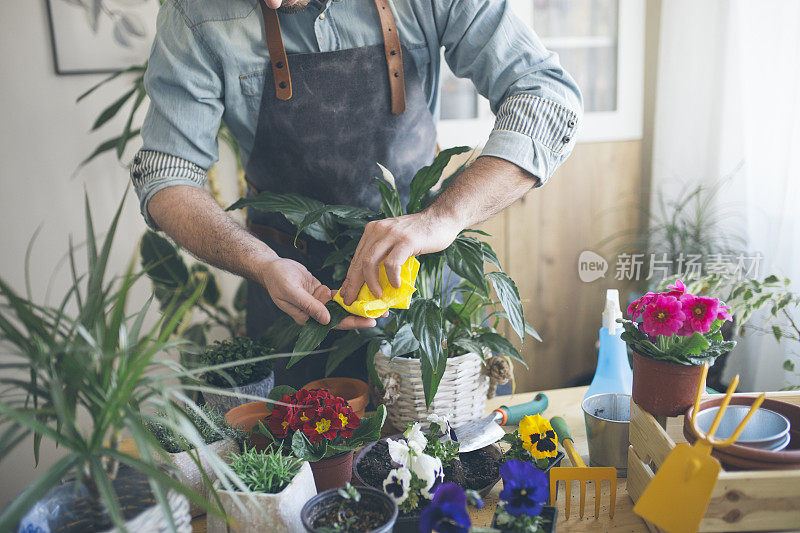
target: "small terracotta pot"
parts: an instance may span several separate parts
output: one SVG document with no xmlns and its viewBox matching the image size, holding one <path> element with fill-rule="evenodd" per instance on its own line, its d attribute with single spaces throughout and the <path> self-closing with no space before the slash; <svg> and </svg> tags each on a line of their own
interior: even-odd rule
<svg viewBox="0 0 800 533">
<path fill-rule="evenodd" d="M 348 451 L 319 461 L 310 463 L 314 477 L 317 493 L 320 493 L 326 490 L 343 486 L 352 479 L 352 472 L 354 452 Z"/>
<path fill-rule="evenodd" d="M 313 381 L 303 386 L 303 389 L 309 390 L 314 389 L 321 389 L 329 391 L 335 396 L 344 398 L 359 418 L 363 418 L 369 401 L 369 385 L 363 381 L 354 378 L 340 377 L 334 377 Z"/>
<path fill-rule="evenodd" d="M 253 447 L 260 451 L 266 449 L 268 442 L 266 437 L 262 435 L 252 433 L 252 428 L 256 426 L 260 421 L 265 423 L 271 411 L 268 407 L 266 402 L 262 401 L 255 401 L 246 403 L 232 409 L 225 414 L 226 421 L 230 426 L 238 428 L 249 434 L 246 443 L 248 447 Z"/>
<path fill-rule="evenodd" d="M 635 403 L 651 414 L 658 416 L 677 416 L 684 413 L 693 403 L 699 379 L 702 372 L 702 366 L 687 366 L 663 362 L 644 357 L 634 352 L 633 359 L 633 385 L 632 396 Z"/>
</svg>

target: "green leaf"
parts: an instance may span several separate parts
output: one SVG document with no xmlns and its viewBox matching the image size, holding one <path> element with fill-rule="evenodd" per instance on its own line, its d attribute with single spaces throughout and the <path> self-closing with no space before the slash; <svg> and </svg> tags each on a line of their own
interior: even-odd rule
<svg viewBox="0 0 800 533">
<path fill-rule="evenodd" d="M 349 313 L 337 303 L 332 300 L 325 305 L 330 314 L 330 319 L 329 323 L 324 325 L 311 318 L 302 326 L 298 339 L 293 350 L 294 354 L 285 367 L 289 368 L 305 357 L 308 353 L 302 353 L 314 351 L 326 337 L 329 331 L 336 327 Z"/>
<path fill-rule="evenodd" d="M 438 389 L 446 363 L 446 358 L 442 348 L 442 343 L 444 336 L 442 313 L 437 302 L 430 299 L 417 298 L 413 301 L 406 317 L 411 326 L 414 336 L 419 342 L 419 351 L 426 404 L 429 407 Z"/>
<path fill-rule="evenodd" d="M 362 346 L 370 340 L 368 336 L 359 335 L 357 331 L 350 331 L 337 340 L 333 347 L 331 352 L 328 357 L 326 362 L 325 373 L 326 377 L 331 375 L 334 370 L 346 359 Z"/>
<path fill-rule="evenodd" d="M 189 279 L 189 271 L 177 249 L 171 242 L 152 231 L 146 231 L 140 241 L 140 250 L 142 266 L 149 278 L 154 282 L 173 289 L 185 285 Z"/>
<path fill-rule="evenodd" d="M 264 191 L 254 197 L 240 199 L 225 210 L 227 211 L 251 207 L 257 210 L 268 213 L 278 213 L 284 216 L 288 221 L 296 226 L 300 225 L 309 214 L 323 207 L 323 203 L 298 194 L 280 194 Z M 305 233 L 314 239 L 329 242 L 336 236 L 330 234 L 330 228 L 326 228 L 318 221 L 305 228 Z"/>
<path fill-rule="evenodd" d="M 135 87 L 125 93 L 105 109 L 100 114 L 93 125 L 91 131 L 95 131 L 114 117 L 119 112 L 122 107 L 134 94 L 138 89 Z"/>
<path fill-rule="evenodd" d="M 458 236 L 449 247 L 445 249 L 445 260 L 453 272 L 476 287 L 481 291 L 485 287 L 484 262 L 483 250 L 479 242 L 475 238 Z"/>
<path fill-rule="evenodd" d="M 781 328 L 775 325 L 774 324 L 771 328 L 773 335 L 778 343 L 779 342 L 780 342 L 782 336 L 782 332 Z"/>
<path fill-rule="evenodd" d="M 787 359 L 787 360 L 784 361 L 782 366 L 784 370 L 790 372 L 794 372 L 795 368 L 795 365 L 793 361 Z"/>
<path fill-rule="evenodd" d="M 296 431 L 292 438 L 292 454 L 300 459 L 311 462 L 316 462 L 320 460 L 325 456 L 327 445 L 324 440 L 317 444 L 311 444 L 305 435 L 302 431 Z"/>
<path fill-rule="evenodd" d="M 297 390 L 290 386 L 286 385 L 277 385 L 271 389 L 267 396 L 269 400 L 277 401 L 281 401 L 285 395 L 292 395 L 298 392 Z"/>
<path fill-rule="evenodd" d="M 238 286 L 235 295 L 234 295 L 232 304 L 235 311 L 242 312 L 246 310 L 247 304 L 247 297 L 248 285 L 247 280 L 242 280 Z"/>
<path fill-rule="evenodd" d="M 199 263 L 194 263 L 190 269 L 191 281 L 190 285 L 195 286 L 200 283 L 205 283 L 205 288 L 201 297 L 202 301 L 208 305 L 215 306 L 218 304 L 221 297 L 221 292 L 215 276 L 206 265 Z"/>
<path fill-rule="evenodd" d="M 493 332 L 488 332 L 482 334 L 477 337 L 477 341 L 494 352 L 503 355 L 508 356 L 521 362 L 527 369 L 527 364 L 522 356 L 512 343 L 502 336 Z"/>
<path fill-rule="evenodd" d="M 370 380 L 379 390 L 383 390 L 382 382 L 376 370 L 374 363 L 374 359 L 376 354 L 379 349 L 382 340 L 377 338 L 369 342 L 366 349 L 366 365 Z"/>
<path fill-rule="evenodd" d="M 512 278 L 503 272 L 491 272 L 485 276 L 491 282 L 504 309 L 508 320 L 514 330 L 520 338 L 523 344 L 526 330 L 526 323 L 524 317 L 524 311 L 518 289 Z"/>
<path fill-rule="evenodd" d="M 123 74 L 134 72 L 144 72 L 146 69 L 146 64 L 144 65 L 136 65 L 113 73 L 99 82 L 83 93 L 76 99 L 76 103 L 78 103 L 102 86 L 108 83 Z M 136 79 L 137 83 L 142 78 L 140 77 Z"/>
<path fill-rule="evenodd" d="M 703 334 L 699 333 L 695 333 L 692 335 L 684 338 L 679 342 L 671 346 L 667 351 L 667 357 L 673 357 L 683 355 L 699 355 L 705 350 L 709 348 L 710 344 Z"/>
<path fill-rule="evenodd" d="M 79 167 L 83 167 L 100 155 L 104 153 L 115 149 L 119 145 L 122 135 L 108 140 L 99 145 L 94 152 L 80 163 Z M 142 130 L 138 129 L 130 133 L 130 138 L 134 138 L 140 134 Z"/>
<path fill-rule="evenodd" d="M 465 337 L 454 340 L 454 344 L 460 347 L 468 353 L 474 353 L 484 358 L 483 347 L 480 342 L 470 337 Z"/>
<path fill-rule="evenodd" d="M 471 150 L 466 146 L 461 146 L 440 151 L 434 160 L 431 165 L 422 168 L 416 173 L 411 182 L 410 187 L 410 198 L 406 210 L 409 214 L 418 212 L 420 208 L 422 198 L 432 187 L 438 183 L 443 171 L 453 156 Z"/>
<path fill-rule="evenodd" d="M 488 262 L 494 265 L 499 269 L 502 270 L 502 268 L 498 258 L 495 252 L 491 246 L 487 242 L 480 241 L 480 245 L 482 249 L 484 261 Z"/>
<path fill-rule="evenodd" d="M 381 436 L 381 431 L 385 422 L 387 414 L 385 405 L 379 405 L 374 415 L 361 418 L 359 427 L 354 430 L 352 437 L 346 440 L 346 444 L 349 449 L 353 449 L 377 441 Z"/>
<path fill-rule="evenodd" d="M 409 323 L 405 323 L 398 330 L 391 342 L 391 356 L 392 358 L 413 352 L 419 349 L 419 342 L 414 335 L 411 324 Z"/>
</svg>

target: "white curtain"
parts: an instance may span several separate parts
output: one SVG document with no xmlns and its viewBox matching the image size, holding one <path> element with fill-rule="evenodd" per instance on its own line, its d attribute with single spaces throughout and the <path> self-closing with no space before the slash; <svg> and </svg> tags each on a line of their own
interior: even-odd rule
<svg viewBox="0 0 800 533">
<path fill-rule="evenodd" d="M 718 203 L 734 213 L 726 222 L 747 241 L 747 251 L 763 253 L 759 275 L 774 273 L 792 278 L 794 291 L 800 290 L 800 2 L 781 0 L 666 0 L 662 2 L 654 127 L 652 170 L 652 190 L 673 198 L 688 184 L 715 184 L 727 177 L 717 197 Z M 775 389 L 798 383 L 796 375 L 782 370 L 782 361 L 799 351 L 798 346 L 780 345 L 770 336 L 749 336 L 739 344 L 728 364 L 725 374 L 741 373 L 743 389 Z"/>
</svg>

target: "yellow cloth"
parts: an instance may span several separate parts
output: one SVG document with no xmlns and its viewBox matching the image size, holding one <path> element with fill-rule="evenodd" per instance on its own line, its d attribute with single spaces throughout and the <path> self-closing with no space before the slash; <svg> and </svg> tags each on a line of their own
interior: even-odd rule
<svg viewBox="0 0 800 533">
<path fill-rule="evenodd" d="M 356 315 L 368 318 L 378 318 L 391 308 L 402 309 L 408 309 L 411 301 L 411 297 L 415 290 L 415 283 L 420 264 L 415 257 L 411 257 L 401 266 L 401 286 L 397 289 L 390 284 L 383 263 L 379 268 L 379 282 L 383 291 L 381 298 L 376 298 L 369 289 L 366 283 L 363 284 L 357 298 L 352 305 L 346 305 L 337 290 L 334 300 L 350 313 Z"/>
</svg>

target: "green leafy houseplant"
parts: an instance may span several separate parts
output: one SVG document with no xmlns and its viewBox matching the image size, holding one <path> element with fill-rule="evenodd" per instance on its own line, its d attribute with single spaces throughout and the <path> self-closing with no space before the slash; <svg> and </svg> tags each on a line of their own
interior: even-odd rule
<svg viewBox="0 0 800 533">
<path fill-rule="evenodd" d="M 74 474 L 75 498 L 79 487 L 89 500 L 83 507 L 101 521 L 91 527 L 106 529 L 114 525 L 123 530 L 130 509 L 122 509 L 116 488 L 120 469 L 135 473 L 163 511 L 173 530 L 176 524 L 170 512 L 168 492 L 173 491 L 216 514 L 220 512 L 216 505 L 184 486 L 160 466 L 168 456 L 147 426 L 155 423 L 180 436 L 183 442 L 206 455 L 207 463 L 225 487 L 242 486 L 221 458 L 208 451 L 204 438 L 187 412 L 192 411 L 209 423 L 213 424 L 186 393 L 195 387 L 180 381 L 210 369 L 189 369 L 159 354 L 185 343 L 172 337 L 179 322 L 204 289 L 202 285 L 185 301 L 172 303 L 150 329 L 145 327 L 152 299 L 132 315 L 126 308 L 132 288 L 142 274 L 133 272 L 133 263 L 122 277 L 109 277 L 107 270 L 110 252 L 124 200 L 120 204 L 104 240 L 98 243 L 87 197 L 86 204 L 86 273 L 79 272 L 75 247 L 70 244 L 68 255 L 72 284 L 57 305 L 40 304 L 31 299 L 31 280 L 26 277 L 27 296 L 20 295 L 5 281 L 0 279 L 0 339 L 7 349 L 0 389 L 0 461 L 24 441 L 31 438 L 37 464 L 42 439 L 51 440 L 63 455 L 0 514 L 0 530 L 9 530 L 37 501 L 59 485 L 64 478 Z M 134 438 L 140 457 L 134 458 L 119 451 L 123 431 Z M 78 423 L 78 414 L 87 421 Z"/>
<path fill-rule="evenodd" d="M 234 454 L 231 459 L 230 467 L 247 487 L 254 492 L 269 494 L 279 493 L 288 485 L 299 471 L 303 461 L 292 456 L 284 455 L 275 449 L 258 451 L 252 448 L 244 450 L 241 454 Z"/>
<path fill-rule="evenodd" d="M 205 444 L 211 444 L 225 438 L 241 444 L 246 439 L 246 433 L 236 428 L 231 427 L 226 421 L 223 413 L 204 404 L 199 411 L 191 410 L 186 411 L 187 417 L 196 427 Z M 145 424 L 147 428 L 155 437 L 163 449 L 170 453 L 177 453 L 193 449 L 192 444 L 186 440 L 184 436 L 156 420 L 146 420 Z M 163 419 L 167 413 L 157 412 L 157 418 Z"/>
<path fill-rule="evenodd" d="M 523 308 L 516 284 L 502 269 L 496 254 L 490 245 L 474 236 L 489 235 L 477 230 L 464 230 L 445 251 L 419 256 L 420 266 L 416 292 L 408 310 L 391 309 L 388 321 L 379 327 L 349 333 L 339 340 L 326 361 L 326 371 L 328 375 L 344 360 L 367 343 L 367 354 L 372 357 L 383 342 L 391 345 L 391 357 L 411 357 L 420 359 L 426 403 L 429 407 L 438 389 L 448 358 L 472 352 L 484 357 L 484 347 L 526 364 L 516 347 L 496 330 L 501 320 L 507 320 L 522 342 L 527 334 L 540 339 L 532 326 L 525 321 Z M 295 194 L 275 194 L 265 191 L 254 197 L 241 199 L 227 209 L 250 207 L 263 212 L 283 214 L 289 222 L 297 226 L 297 233 L 332 245 L 333 250 L 324 261 L 324 267 L 332 268 L 334 281 L 343 280 L 364 228 L 369 221 L 420 211 L 432 203 L 439 191 L 434 190 L 452 156 L 467 151 L 468 147 L 457 147 L 441 151 L 432 164 L 419 170 L 410 184 L 410 198 L 404 209 L 392 175 L 382 167 L 383 178 L 376 178 L 382 199 L 380 213 L 349 206 L 329 205 Z M 324 326 L 310 319 L 300 332 L 289 367 L 319 346 L 328 334 L 348 313 L 335 302 L 328 302 L 331 322 Z M 369 364 L 373 381 L 382 389 L 381 382 L 370 359 Z M 443 181 L 440 190 L 446 188 L 457 173 Z M 497 270 L 488 272 L 487 263 Z"/>
<path fill-rule="evenodd" d="M 212 386 L 226 388 L 245 385 L 260 381 L 269 376 L 272 370 L 271 360 L 262 358 L 275 352 L 274 350 L 263 342 L 245 337 L 236 337 L 215 342 L 200 353 L 199 359 L 201 364 L 207 366 L 212 366 L 234 361 L 241 361 L 259 359 L 258 362 L 241 364 L 226 370 L 210 372 L 203 375 L 203 379 Z"/>
</svg>

